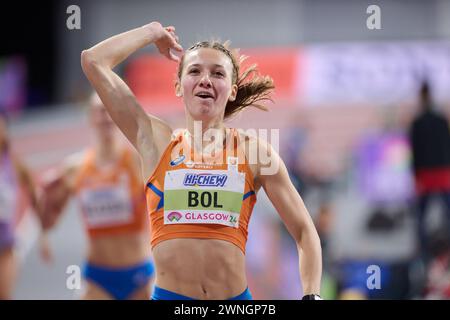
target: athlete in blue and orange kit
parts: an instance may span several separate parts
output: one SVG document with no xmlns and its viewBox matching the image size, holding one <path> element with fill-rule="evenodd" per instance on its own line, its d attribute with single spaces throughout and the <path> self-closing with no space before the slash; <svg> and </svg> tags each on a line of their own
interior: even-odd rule
<svg viewBox="0 0 450 320">
<path fill-rule="evenodd" d="M 79 205 L 89 240 L 89 249 L 84 271 L 84 275 L 87 285 L 83 299 L 147 299 L 150 295 L 151 278 L 153 274 L 153 265 L 149 258 L 150 252 L 148 245 L 148 217 L 146 213 L 145 197 L 138 158 L 133 150 L 125 146 L 116 135 L 116 128 L 96 94 L 90 99 L 89 114 L 90 122 L 95 132 L 96 142 L 93 148 L 68 158 L 63 165 L 47 175 L 40 200 L 42 211 L 42 223 L 45 230 L 52 228 L 63 211 L 65 205 L 71 196 L 75 197 Z M 45 257 L 50 258 L 47 245 L 44 241 L 42 251 Z"/>
<path fill-rule="evenodd" d="M 99 95 L 113 120 L 141 155 L 144 175 L 147 179 L 147 201 L 151 224 L 151 245 L 156 268 L 156 282 L 152 299 L 251 299 L 245 272 L 245 253 L 248 225 L 258 189 L 262 186 L 297 243 L 300 260 L 300 270 L 305 297 L 318 299 L 321 274 L 321 250 L 318 235 L 303 202 L 290 181 L 284 164 L 272 147 L 263 141 L 239 130 L 224 127 L 224 119 L 250 105 L 263 107 L 257 104 L 268 97 L 274 87 L 271 78 L 258 76 L 254 66 L 240 74 L 240 58 L 219 42 L 200 42 L 188 49 L 180 59 L 172 50 L 183 52 L 173 26 L 163 28 L 157 21 L 112 37 L 81 53 L 81 63 L 85 74 Z M 174 93 L 184 101 L 187 128 L 175 134 L 166 122 L 144 112 L 129 88 L 112 69 L 135 51 L 149 44 L 155 44 L 161 53 L 180 64 Z M 270 154 L 270 162 L 264 165 L 258 154 Z"/>
</svg>

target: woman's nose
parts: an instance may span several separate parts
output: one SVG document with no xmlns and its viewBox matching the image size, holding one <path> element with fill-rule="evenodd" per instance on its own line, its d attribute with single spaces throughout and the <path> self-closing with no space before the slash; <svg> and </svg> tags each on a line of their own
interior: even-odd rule
<svg viewBox="0 0 450 320">
<path fill-rule="evenodd" d="M 200 84 L 202 87 L 209 88 L 211 87 L 211 82 L 209 76 L 206 74 L 201 78 L 200 83 Z"/>
</svg>

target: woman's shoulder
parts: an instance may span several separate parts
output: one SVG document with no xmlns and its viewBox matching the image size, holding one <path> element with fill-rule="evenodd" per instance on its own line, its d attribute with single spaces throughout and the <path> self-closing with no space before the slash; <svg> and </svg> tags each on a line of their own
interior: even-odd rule
<svg viewBox="0 0 450 320">
<path fill-rule="evenodd" d="M 189 133 L 188 132 L 187 128 L 176 128 L 178 129 L 174 129 L 171 134 L 170 141 L 171 142 L 180 138 L 181 137 L 182 137 Z"/>
<path fill-rule="evenodd" d="M 279 146 L 278 135 L 273 136 L 268 133 L 262 135 L 261 132 L 254 129 L 250 130 L 236 129 L 239 133 L 239 143 L 241 150 L 244 150 L 247 161 L 251 168 L 255 178 L 259 178 L 261 173 L 267 174 L 268 173 L 272 174 L 278 171 L 281 159 L 278 152 Z M 271 137 L 271 142 L 266 138 Z"/>
<path fill-rule="evenodd" d="M 247 157 L 249 152 L 259 152 L 266 151 L 272 148 L 271 145 L 267 139 L 267 134 L 261 136 L 261 131 L 254 129 L 248 129 L 234 128 L 238 134 L 239 140 L 239 145 L 245 144 L 245 149 Z"/>
<path fill-rule="evenodd" d="M 95 156 L 95 151 L 92 149 L 85 149 L 80 151 L 72 153 L 65 158 L 62 164 L 64 167 L 73 168 L 80 167 L 87 159 Z"/>
<path fill-rule="evenodd" d="M 89 161 L 93 161 L 94 156 L 95 154 L 94 150 L 90 149 L 86 149 L 73 153 L 69 155 L 64 159 L 60 165 L 53 168 L 53 171 L 58 173 L 56 174 L 60 176 L 65 178 L 63 179 L 74 180 L 78 173 L 80 173 Z"/>
<path fill-rule="evenodd" d="M 233 128 L 238 135 L 240 143 L 241 142 L 249 143 L 249 142 L 253 143 L 257 143 L 259 139 L 258 138 L 257 131 L 254 129 L 247 129 L 237 128 Z"/>
</svg>

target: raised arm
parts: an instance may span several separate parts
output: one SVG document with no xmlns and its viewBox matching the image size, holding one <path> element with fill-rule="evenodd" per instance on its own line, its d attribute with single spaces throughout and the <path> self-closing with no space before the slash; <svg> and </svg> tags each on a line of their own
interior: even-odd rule
<svg viewBox="0 0 450 320">
<path fill-rule="evenodd" d="M 170 140 L 172 131 L 167 123 L 145 112 L 139 104 L 131 90 L 126 84 L 112 69 L 127 58 L 131 54 L 137 50 L 153 43 L 157 46 L 160 52 L 171 60 L 177 61 L 180 59 L 170 51 L 172 50 L 183 51 L 178 42 L 178 38 L 175 34 L 175 27 L 164 28 L 157 21 L 146 25 L 112 37 L 99 43 L 93 47 L 81 53 L 81 65 L 86 76 L 98 94 L 113 120 L 143 158 L 147 165 L 155 165 Z"/>
<path fill-rule="evenodd" d="M 290 180 L 285 164 L 272 147 L 260 142 L 259 145 L 263 154 L 269 148 L 269 153 L 272 164 L 276 163 L 277 170 L 271 174 L 258 174 L 257 178 L 292 236 L 296 242 L 300 260 L 300 272 L 304 294 L 320 294 L 320 286 L 322 270 L 322 259 L 320 241 L 317 231 L 303 201 Z"/>
</svg>

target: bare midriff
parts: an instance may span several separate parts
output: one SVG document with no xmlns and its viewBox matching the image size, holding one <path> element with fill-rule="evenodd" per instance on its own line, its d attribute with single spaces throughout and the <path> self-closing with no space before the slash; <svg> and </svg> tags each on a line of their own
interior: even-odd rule
<svg viewBox="0 0 450 320">
<path fill-rule="evenodd" d="M 141 263 L 150 257 L 150 250 L 148 236 L 147 232 L 140 232 L 138 233 L 133 233 L 114 235 L 97 236 L 89 240 L 88 259 L 89 262 L 96 265 L 110 267 L 130 267 Z"/>
<path fill-rule="evenodd" d="M 196 299 L 208 299 L 219 300 L 228 299 L 242 293 L 247 288 L 247 282 L 245 270 L 245 255 L 237 246 L 227 241 L 212 239 L 204 239 L 178 238 L 164 241 L 156 245 L 153 249 L 153 257 L 157 271 L 155 285 L 161 288 L 167 290 Z"/>
</svg>

